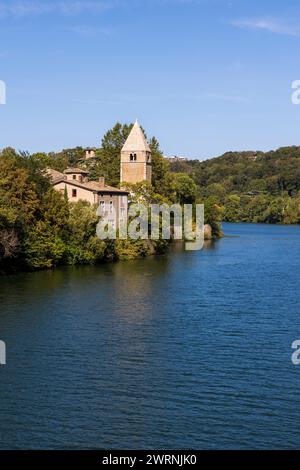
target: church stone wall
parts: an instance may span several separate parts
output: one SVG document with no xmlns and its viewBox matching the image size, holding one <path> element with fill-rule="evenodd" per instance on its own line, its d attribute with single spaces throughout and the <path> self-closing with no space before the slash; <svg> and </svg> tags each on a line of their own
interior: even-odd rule
<svg viewBox="0 0 300 470">
<path fill-rule="evenodd" d="M 144 181 L 151 183 L 152 175 L 151 154 L 148 152 L 135 152 L 121 152 L 121 182 L 125 182 L 133 184 Z M 130 153 L 135 153 L 137 157 L 137 161 L 130 161 Z"/>
<path fill-rule="evenodd" d="M 128 164 L 127 162 L 122 164 L 122 182 L 132 183 L 133 184 L 146 180 L 145 164 L 143 163 L 133 163 L 129 162 Z"/>
</svg>

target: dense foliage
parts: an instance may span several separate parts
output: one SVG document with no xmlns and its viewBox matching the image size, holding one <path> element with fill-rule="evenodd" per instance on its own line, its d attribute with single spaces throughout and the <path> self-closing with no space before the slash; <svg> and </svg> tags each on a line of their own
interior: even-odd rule
<svg viewBox="0 0 300 470">
<path fill-rule="evenodd" d="M 218 204 L 224 207 L 223 220 L 230 221 L 296 224 L 300 223 L 300 147 L 287 147 L 265 153 L 261 152 L 229 152 L 220 157 L 201 162 L 197 161 L 182 161 L 176 162 L 171 165 L 171 170 L 175 172 L 183 172 L 191 176 L 197 185 L 199 197 L 205 199 L 213 197 Z"/>
<path fill-rule="evenodd" d="M 49 268 L 64 264 L 90 264 L 120 259 L 131 259 L 165 251 L 167 247 L 166 241 L 132 240 L 101 241 L 96 235 L 96 226 L 99 220 L 94 207 L 86 202 L 71 203 L 61 194 L 54 190 L 44 172 L 48 166 L 61 172 L 69 166 L 80 166 L 88 168 L 92 179 L 105 175 L 107 183 L 117 186 L 119 182 L 120 151 L 130 131 L 132 126 L 117 124 L 114 128 L 107 132 L 103 139 L 101 148 L 96 151 L 96 157 L 85 161 L 83 148 L 68 149 L 58 153 L 20 154 L 10 148 L 4 149 L 0 154 L 0 272 L 19 269 L 36 269 Z M 195 203 L 197 195 L 197 186 L 191 178 L 184 173 L 173 174 L 169 170 L 169 164 L 163 157 L 156 139 L 150 139 L 153 162 L 153 185 L 141 183 L 131 188 L 134 194 L 141 197 L 149 203 Z M 218 222 L 221 213 L 217 201 L 211 199 L 206 215 L 206 221 L 212 224 L 215 236 L 221 232 Z"/>
<path fill-rule="evenodd" d="M 93 263 L 106 257 L 106 244 L 95 237 L 95 228 L 98 220 L 93 209 L 87 203 L 69 204 L 63 197 L 51 187 L 48 179 L 41 174 L 41 169 L 35 158 L 25 155 L 18 155 L 11 149 L 5 149 L 0 156 L 0 266 L 2 270 L 21 268 L 44 268 L 67 263 Z"/>
</svg>

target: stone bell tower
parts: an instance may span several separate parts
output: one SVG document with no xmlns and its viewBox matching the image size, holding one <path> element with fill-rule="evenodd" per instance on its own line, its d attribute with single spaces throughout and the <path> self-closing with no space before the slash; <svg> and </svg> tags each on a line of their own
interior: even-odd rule
<svg viewBox="0 0 300 470">
<path fill-rule="evenodd" d="M 144 181 L 151 183 L 152 175 L 151 150 L 149 146 L 142 130 L 137 120 L 136 121 L 121 151 L 121 183 L 131 183 L 133 184 Z"/>
</svg>

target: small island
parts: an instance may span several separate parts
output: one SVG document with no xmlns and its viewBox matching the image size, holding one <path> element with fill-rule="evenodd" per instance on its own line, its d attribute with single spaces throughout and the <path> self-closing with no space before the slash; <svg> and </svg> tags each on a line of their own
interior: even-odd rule
<svg viewBox="0 0 300 470">
<path fill-rule="evenodd" d="M 148 142 L 144 131 L 137 121 L 130 125 L 117 124 L 104 135 L 100 148 L 78 148 L 64 150 L 59 153 L 19 153 L 11 148 L 4 149 L 0 154 L 0 272 L 45 269 L 63 265 L 97 264 L 112 261 L 133 259 L 167 252 L 170 241 L 161 238 L 157 240 L 130 239 L 100 240 L 96 234 L 96 228 L 99 218 L 96 212 L 97 207 L 105 207 L 108 213 L 114 213 L 116 217 L 110 221 L 118 230 L 118 223 L 127 213 L 129 203 L 142 202 L 148 205 L 155 204 L 163 205 L 205 203 L 205 239 L 219 238 L 222 234 L 221 229 L 222 208 L 211 198 L 200 199 L 199 189 L 193 178 L 184 172 L 171 172 L 170 163 L 163 155 L 155 136 Z"/>
</svg>

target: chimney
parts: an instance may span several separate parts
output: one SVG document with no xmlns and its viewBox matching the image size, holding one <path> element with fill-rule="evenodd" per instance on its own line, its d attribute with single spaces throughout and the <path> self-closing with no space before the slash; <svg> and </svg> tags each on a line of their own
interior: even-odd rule
<svg viewBox="0 0 300 470">
<path fill-rule="evenodd" d="M 91 148 L 87 148 L 85 152 L 85 158 L 88 159 L 95 157 L 95 150 Z"/>
<path fill-rule="evenodd" d="M 105 178 L 103 177 L 99 177 L 99 183 L 101 187 L 104 187 L 105 185 Z"/>
</svg>

